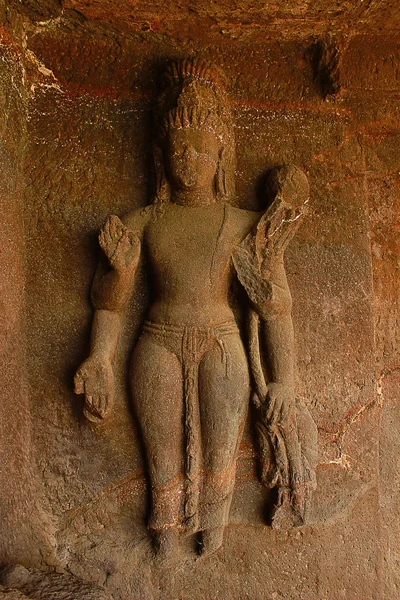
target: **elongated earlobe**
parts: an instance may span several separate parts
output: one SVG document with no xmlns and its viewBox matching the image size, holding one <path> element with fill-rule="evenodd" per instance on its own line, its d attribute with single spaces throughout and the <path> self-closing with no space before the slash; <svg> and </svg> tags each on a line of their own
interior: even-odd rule
<svg viewBox="0 0 400 600">
<path fill-rule="evenodd" d="M 221 200 L 226 198 L 227 196 L 226 168 L 225 162 L 226 160 L 226 152 L 224 148 L 222 148 L 219 153 L 219 160 L 216 174 L 215 178 L 216 192 L 217 198 Z"/>
<path fill-rule="evenodd" d="M 153 153 L 155 170 L 156 178 L 156 188 L 154 201 L 155 203 L 168 202 L 170 201 L 170 186 L 166 176 L 164 165 L 164 160 L 163 153 L 161 148 L 155 145 Z"/>
</svg>

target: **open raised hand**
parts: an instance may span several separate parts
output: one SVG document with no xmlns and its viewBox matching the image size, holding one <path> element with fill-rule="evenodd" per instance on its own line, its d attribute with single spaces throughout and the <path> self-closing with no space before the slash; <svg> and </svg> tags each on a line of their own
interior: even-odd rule
<svg viewBox="0 0 400 600">
<path fill-rule="evenodd" d="M 118 270 L 122 270 L 128 267 L 131 267 L 134 262 L 138 263 L 140 251 L 140 242 L 138 237 L 133 232 L 128 230 L 117 215 L 110 215 L 107 219 L 99 234 L 99 242 L 102 249 L 106 255 L 112 267 Z"/>
<path fill-rule="evenodd" d="M 106 418 L 110 413 L 114 402 L 114 376 L 111 362 L 108 358 L 95 355 L 91 355 L 79 368 L 74 378 L 75 390 L 75 394 L 85 394 L 85 400 L 84 415 L 92 422 L 100 422 Z"/>
</svg>

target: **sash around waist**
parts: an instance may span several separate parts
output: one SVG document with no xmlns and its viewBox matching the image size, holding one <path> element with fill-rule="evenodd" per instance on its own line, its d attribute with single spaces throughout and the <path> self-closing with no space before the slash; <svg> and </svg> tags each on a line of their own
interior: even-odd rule
<svg viewBox="0 0 400 600">
<path fill-rule="evenodd" d="M 143 331 L 158 334 L 163 334 L 180 337 L 194 334 L 201 339 L 215 339 L 226 335 L 235 334 L 239 334 L 238 326 L 234 320 L 222 323 L 214 326 L 202 327 L 182 325 L 178 325 L 167 323 L 158 323 L 147 320 L 145 320 L 142 329 Z"/>
</svg>

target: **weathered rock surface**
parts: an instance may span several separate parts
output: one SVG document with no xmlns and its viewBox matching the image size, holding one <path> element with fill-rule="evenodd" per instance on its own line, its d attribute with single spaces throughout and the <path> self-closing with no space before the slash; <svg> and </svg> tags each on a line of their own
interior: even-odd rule
<svg viewBox="0 0 400 600">
<path fill-rule="evenodd" d="M 78 598 L 84 600 L 112 600 L 110 595 L 99 587 L 82 581 L 70 575 L 51 573 L 45 573 L 37 569 L 26 569 L 21 565 L 13 565 L 2 569 L 0 573 L 0 579 L 2 583 L 8 586 L 9 592 L 5 591 L 3 597 L 8 598 L 10 594 L 11 600 L 19 598 L 28 598 L 31 600 L 75 600 Z"/>
<path fill-rule="evenodd" d="M 2 93 L 1 191 L 2 211 L 1 293 L 4 339 L 0 357 L 2 396 L 0 494 L 1 560 L 50 569 L 57 566 L 107 589 L 116 598 L 240 598 L 286 600 L 396 600 L 399 596 L 399 382 L 399 170 L 400 110 L 399 13 L 396 1 L 340 2 L 215 3 L 211 8 L 200 3 L 158 4 L 34 0 L 2 3 L 0 83 Z M 72 376 L 87 352 L 81 341 L 88 338 L 90 317 L 89 285 L 98 259 L 96 236 L 108 213 L 122 214 L 147 203 L 151 195 L 151 105 L 156 94 L 158 74 L 166 59 L 195 54 L 219 63 L 228 76 L 234 110 L 237 151 L 237 205 L 251 209 L 260 208 L 260 190 L 268 168 L 293 162 L 309 174 L 311 212 L 286 255 L 286 265 L 292 297 L 298 368 L 297 392 L 307 405 L 319 429 L 318 485 L 308 526 L 289 533 L 265 528 L 263 508 L 268 495 L 257 482 L 255 452 L 248 423 L 240 453 L 235 495 L 224 550 L 210 558 L 194 562 L 188 539 L 176 567 L 166 571 L 155 567 L 145 523 L 147 500 L 140 439 L 131 412 L 125 381 L 127 359 L 142 318 L 147 295 L 139 281 L 118 358 L 118 386 L 115 415 L 106 428 L 83 423 L 81 401 L 72 394 Z M 23 597 L 16 591 L 2 589 L 3 598 Z"/>
<path fill-rule="evenodd" d="M 7 588 L 3 586 L 0 586 L 0 598 L 6 600 L 21 600 L 26 599 L 29 597 L 14 589 Z"/>
</svg>

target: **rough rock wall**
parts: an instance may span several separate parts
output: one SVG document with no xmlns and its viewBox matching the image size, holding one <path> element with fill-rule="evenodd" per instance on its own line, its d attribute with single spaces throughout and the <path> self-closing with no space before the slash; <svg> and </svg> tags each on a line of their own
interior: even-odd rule
<svg viewBox="0 0 400 600">
<path fill-rule="evenodd" d="M 374 317 L 376 337 L 377 391 L 380 397 L 379 436 L 380 441 L 379 456 L 379 500 L 383 573 L 383 583 L 382 598 L 398 598 L 400 588 L 399 567 L 399 479 L 400 465 L 399 426 L 400 422 L 399 403 L 399 306 L 399 241 L 400 211 L 399 150 L 400 134 L 398 117 L 399 111 L 398 92 L 391 90 L 375 89 L 377 103 L 386 96 L 384 113 L 369 122 L 365 140 L 367 157 L 366 180 L 371 228 L 371 241 L 374 284 Z M 398 77 L 391 80 L 392 87 L 400 85 Z"/>
<path fill-rule="evenodd" d="M 27 394 L 20 388 L 18 429 L 22 441 L 11 448 L 29 448 L 29 438 L 23 427 L 32 426 L 32 444 L 41 486 L 32 515 L 43 523 L 42 564 L 52 563 L 90 581 L 106 585 L 115 598 L 183 598 L 366 599 L 396 599 L 396 526 L 398 522 L 398 490 L 397 326 L 398 135 L 398 45 L 396 39 L 357 36 L 339 53 L 310 38 L 280 41 L 222 39 L 212 45 L 196 40 L 179 41 L 143 33 L 120 36 L 114 30 L 99 29 L 75 15 L 71 21 L 55 18 L 28 26 L 19 18 L 12 24 L 24 58 L 25 78 L 20 84 L 27 97 L 27 118 L 18 97 L 3 108 L 15 120 L 10 131 L 26 131 L 25 153 L 14 138 L 8 145 L 19 159 L 9 161 L 5 179 L 17 188 L 10 221 L 19 227 L 6 251 L 19 268 L 5 270 L 14 278 L 8 280 L 10 309 L 18 316 L 14 341 L 21 342 L 22 289 L 25 284 L 25 362 L 19 352 L 8 350 L 8 355 L 20 357 L 10 372 L 20 386 L 24 361 L 27 375 L 31 418 L 26 420 Z M 118 360 L 119 386 L 115 416 L 107 426 L 95 427 L 82 420 L 80 399 L 72 395 L 72 375 L 87 351 L 90 316 L 89 290 L 98 255 L 95 233 L 109 213 L 120 214 L 151 201 L 152 186 L 150 109 L 160 65 L 168 58 L 195 53 L 219 63 L 228 76 L 236 123 L 238 205 L 249 209 L 262 207 L 260 184 L 268 168 L 290 161 L 308 172 L 312 191 L 311 213 L 287 254 L 287 270 L 293 296 L 298 365 L 298 392 L 310 408 L 319 428 L 320 454 L 317 491 L 309 526 L 289 533 L 273 531 L 263 525 L 264 492 L 256 481 L 253 446 L 248 432 L 241 449 L 232 520 L 222 552 L 196 563 L 188 540 L 178 572 L 160 573 L 153 567 L 145 525 L 146 493 L 140 442 L 131 413 L 125 381 L 126 365 L 147 298 L 140 281 L 129 312 Z M 11 94 L 13 75 L 3 63 L 2 75 Z M 34 556 L 21 557 L 15 542 L 13 559 L 39 564 Z M 10 489 L 19 501 L 27 495 L 18 486 Z M 21 193 L 24 200 L 24 237 L 20 209 Z M 13 507 L 6 513 L 20 515 Z"/>
<path fill-rule="evenodd" d="M 0 86 L 1 92 L 1 137 L 0 152 L 1 252 L 0 256 L 1 282 L 0 290 L 2 339 L 0 353 L 2 399 L 1 404 L 0 435 L 0 485 L 2 490 L 0 508 L 1 533 L 0 540 L 0 554 L 6 560 L 10 558 L 28 559 L 33 550 L 29 530 L 24 524 L 28 520 L 32 480 L 35 470 L 32 466 L 30 437 L 31 427 L 25 371 L 23 334 L 24 330 L 23 316 L 24 278 L 24 245 L 22 204 L 23 188 L 23 162 L 26 137 L 26 98 L 23 83 L 22 61 L 7 35 L 1 42 Z"/>
</svg>

